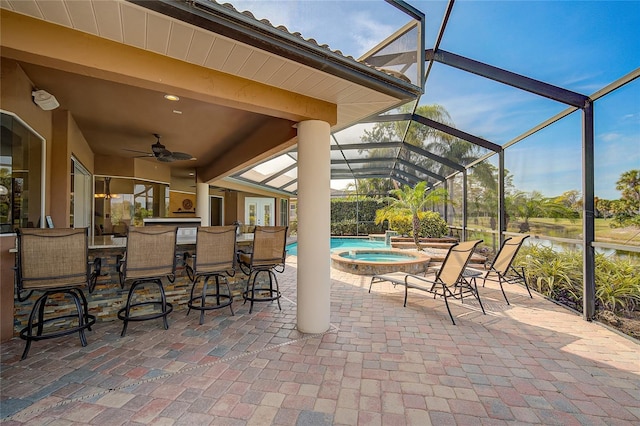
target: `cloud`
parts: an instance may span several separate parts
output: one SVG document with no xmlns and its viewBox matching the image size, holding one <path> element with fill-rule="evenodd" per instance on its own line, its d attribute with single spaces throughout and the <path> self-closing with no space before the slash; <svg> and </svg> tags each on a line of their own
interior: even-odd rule
<svg viewBox="0 0 640 426">
<path fill-rule="evenodd" d="M 353 30 L 349 32 L 358 50 L 358 56 L 365 53 L 369 50 L 377 45 L 396 30 L 398 30 L 391 25 L 385 24 L 378 20 L 373 18 L 368 12 L 362 11 L 352 15 Z"/>
<path fill-rule="evenodd" d="M 614 142 L 616 141 L 623 136 L 623 135 L 613 132 L 611 133 L 604 133 L 602 134 L 597 138 L 605 142 Z"/>
</svg>

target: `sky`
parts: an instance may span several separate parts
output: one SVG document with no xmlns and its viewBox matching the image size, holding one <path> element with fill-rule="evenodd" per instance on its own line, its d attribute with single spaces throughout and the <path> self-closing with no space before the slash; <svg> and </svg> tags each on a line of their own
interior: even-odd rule
<svg viewBox="0 0 640 426">
<path fill-rule="evenodd" d="M 640 67 L 640 0 L 628 1 L 477 1 L 456 1 L 440 46 L 444 50 L 520 74 L 588 96 Z M 567 109 L 566 105 L 515 89 L 435 63 L 419 104 L 440 104 L 449 112 L 457 128 L 501 145 L 507 143 L 542 122 Z M 357 58 L 386 38 L 409 21 L 407 16 L 382 0 L 330 0 L 246 1 L 230 0 L 237 10 L 250 10 L 257 19 L 267 18 L 274 26 L 283 25 L 289 30 Z M 506 165 L 518 190 L 527 191 L 538 190 L 549 197 L 574 189 L 581 190 L 581 157 L 582 117 L 579 111 L 506 150 Z M 616 200 L 620 195 L 614 185 L 622 172 L 640 168 L 640 78 L 595 102 L 596 196 Z M 426 14 L 425 47 L 432 49 L 442 21 L 447 2 L 408 0 L 409 4 Z"/>
</svg>

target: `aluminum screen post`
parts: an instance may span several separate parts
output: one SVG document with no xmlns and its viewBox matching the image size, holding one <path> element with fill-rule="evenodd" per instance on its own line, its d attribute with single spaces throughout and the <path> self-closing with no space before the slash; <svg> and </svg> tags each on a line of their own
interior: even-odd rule
<svg viewBox="0 0 640 426">
<path fill-rule="evenodd" d="M 582 161 L 583 173 L 583 277 L 584 281 L 583 286 L 583 316 L 585 320 L 590 320 L 594 318 L 595 314 L 595 250 L 593 244 L 595 240 L 595 227 L 594 223 L 595 213 L 594 185 L 595 180 L 594 165 L 594 124 L 593 105 L 590 100 L 585 103 L 583 110 L 583 145 L 582 149 L 583 155 Z"/>
</svg>

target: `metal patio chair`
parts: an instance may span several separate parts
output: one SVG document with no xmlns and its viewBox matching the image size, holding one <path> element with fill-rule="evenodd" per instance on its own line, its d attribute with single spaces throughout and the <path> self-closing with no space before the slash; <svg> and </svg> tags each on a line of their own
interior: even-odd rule
<svg viewBox="0 0 640 426">
<path fill-rule="evenodd" d="M 524 267 L 517 269 L 513 266 L 513 262 L 525 239 L 529 238 L 529 234 L 505 239 L 498 253 L 486 272 L 483 277 L 483 287 L 487 280 L 498 282 L 505 300 L 509 306 L 510 303 L 503 288 L 503 283 L 511 284 L 520 283 L 524 284 L 530 297 L 533 298 L 527 282 Z"/>
<path fill-rule="evenodd" d="M 248 277 L 245 289 L 243 292 L 244 304 L 248 299 L 251 303 L 249 312 L 251 314 L 254 302 L 277 301 L 278 307 L 281 311 L 280 299 L 281 294 L 275 272 L 283 272 L 285 268 L 287 226 L 256 226 L 254 232 L 253 245 L 251 253 L 238 251 L 238 261 L 240 268 Z M 266 273 L 269 279 L 267 288 L 266 283 L 260 284 L 257 279 L 259 275 Z"/>
<path fill-rule="evenodd" d="M 200 310 L 200 325 L 204 322 L 205 311 L 218 309 L 229 306 L 232 315 L 234 315 L 232 304 L 233 299 L 227 278 L 235 275 L 237 225 L 224 226 L 198 227 L 196 235 L 196 250 L 194 255 L 185 254 L 185 266 L 188 275 L 193 282 L 188 303 L 188 315 L 191 309 Z M 209 291 L 208 282 L 211 277 L 215 277 L 215 292 Z M 200 278 L 204 278 L 202 282 L 202 290 L 198 295 L 194 296 L 198 282 Z M 220 293 L 220 280 L 226 287 L 227 294 Z M 213 301 L 213 303 L 207 303 L 207 299 Z"/>
<path fill-rule="evenodd" d="M 28 320 L 27 326 L 20 331 L 20 338 L 27 340 L 21 359 L 26 359 L 32 342 L 72 334 L 78 332 L 82 347 L 87 345 L 85 330 L 90 330 L 97 317 L 88 313 L 88 304 L 83 289 L 92 292 L 100 272 L 101 260 L 88 261 L 88 228 L 55 228 L 49 229 L 29 228 L 17 230 L 17 251 L 15 273 L 17 288 L 17 299 L 22 302 L 28 300 L 34 291 L 43 291 L 42 295 L 35 301 Z M 75 304 L 75 313 L 58 313 L 51 306 L 61 305 L 60 300 L 70 300 Z M 53 315 L 45 315 L 52 311 Z"/>
<path fill-rule="evenodd" d="M 470 295 L 477 300 L 483 313 L 486 314 L 477 289 L 476 279 L 482 272 L 466 268 L 476 248 L 483 240 L 476 240 L 454 244 L 449 250 L 440 267 L 436 268 L 426 275 L 420 275 L 396 272 L 392 273 L 375 275 L 371 281 L 369 292 L 373 283 L 377 282 L 388 281 L 396 285 L 405 285 L 404 306 L 406 307 L 409 289 L 416 289 L 433 294 L 434 298 L 440 296 L 444 298 L 446 307 L 452 322 L 455 326 L 455 321 L 449 306 L 448 299 L 450 297 L 464 301 L 465 295 Z"/>
<path fill-rule="evenodd" d="M 167 317 L 173 310 L 172 304 L 167 302 L 162 280 L 164 276 L 171 282 L 175 282 L 177 226 L 154 225 L 145 227 L 130 227 L 127 234 L 126 253 L 122 256 L 118 256 L 117 267 L 121 288 L 125 287 L 125 282 L 131 281 L 131 286 L 127 298 L 126 305 L 118 311 L 117 316 L 124 322 L 121 337 L 125 336 L 129 321 L 143 321 L 162 318 L 165 330 L 169 328 Z M 148 299 L 141 294 L 137 297 L 134 292 L 146 284 L 153 284 L 158 287 L 159 299 Z M 153 309 L 148 309 L 149 305 Z"/>
</svg>

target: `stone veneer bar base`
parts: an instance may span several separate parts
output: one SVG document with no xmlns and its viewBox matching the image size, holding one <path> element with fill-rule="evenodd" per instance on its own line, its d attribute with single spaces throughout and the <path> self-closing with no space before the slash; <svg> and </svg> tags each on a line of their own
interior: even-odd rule
<svg viewBox="0 0 640 426">
<path fill-rule="evenodd" d="M 120 286 L 116 266 L 116 256 L 124 254 L 124 247 L 106 247 L 102 248 L 89 248 L 90 261 L 99 256 L 102 260 L 102 274 L 98 279 L 96 287 L 93 293 L 89 294 L 88 290 L 84 290 L 89 304 L 89 313 L 96 316 L 97 322 L 112 321 L 117 320 L 117 311 L 125 305 L 130 283 L 126 284 L 124 290 Z M 186 310 L 192 283 L 188 278 L 182 262 L 184 252 L 195 253 L 195 244 L 187 244 L 176 247 L 176 279 L 174 283 L 170 283 L 168 279 L 163 279 L 163 284 L 168 302 L 173 304 L 175 310 Z M 19 330 L 25 327 L 33 304 L 41 293 L 35 292 L 30 298 L 23 302 L 14 299 L 14 336 L 18 336 Z M 228 278 L 231 291 L 235 302 L 243 303 L 242 292 L 247 277 L 238 270 L 235 276 Z M 51 309 L 55 309 L 56 313 L 62 315 L 67 312 L 72 313 L 75 308 L 62 298 L 52 297 L 50 303 Z M 146 289 L 136 291 L 136 295 L 144 297 Z M 154 292 L 149 298 L 157 297 Z"/>
</svg>

